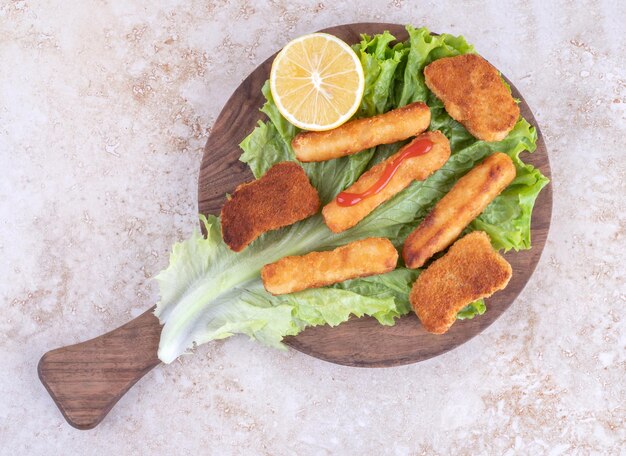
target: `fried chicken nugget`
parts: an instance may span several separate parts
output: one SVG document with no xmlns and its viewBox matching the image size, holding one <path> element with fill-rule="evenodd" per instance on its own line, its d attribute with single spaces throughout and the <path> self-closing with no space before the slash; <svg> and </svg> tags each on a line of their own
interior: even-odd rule
<svg viewBox="0 0 626 456">
<path fill-rule="evenodd" d="M 264 232 L 287 226 L 313 215 L 317 212 L 320 206 L 320 201 L 316 190 L 310 183 L 307 176 L 301 166 L 294 162 L 282 162 L 272 166 L 260 179 L 238 186 L 230 199 L 226 201 L 221 211 L 221 219 L 222 235 L 225 243 L 235 252 L 239 252 Z"/>
<path fill-rule="evenodd" d="M 515 125 L 520 115 L 520 110 L 497 70 L 483 58 L 475 54 L 467 54 L 435 60 L 424 69 L 425 82 L 428 87 L 444 104 L 446 110 L 450 116 L 465 126 L 470 133 L 477 138 L 487 141 L 499 141 L 505 138 Z"/>
<path fill-rule="evenodd" d="M 291 144 L 297 159 L 303 162 L 315 162 L 328 160 L 352 154 L 382 144 L 389 144 L 409 138 L 425 131 L 429 126 L 431 117 L 429 108 L 425 103 L 416 102 L 382 114 L 371 117 L 352 120 L 332 130 L 319 132 L 302 132 L 294 137 Z"/>
<path fill-rule="evenodd" d="M 445 333 L 456 320 L 457 313 L 471 302 L 490 296 L 497 291 L 506 287 L 512 275 L 512 269 L 509 263 L 491 247 L 489 236 L 484 232 L 472 232 L 456 242 L 443 257 L 433 262 L 426 270 L 422 272 L 413 285 L 409 298 L 412 306 L 425 329 L 429 332 L 436 334 Z"/>
<path fill-rule="evenodd" d="M 347 244 L 330 251 L 314 252 L 301 256 L 291 256 L 283 258 L 276 262 L 264 266 L 260 272 L 265 289 L 274 295 L 279 295 L 329 285 L 350 279 L 389 272 L 395 268 L 398 258 L 398 254 L 392 243 L 387 238 L 368 238 Z"/>
<path fill-rule="evenodd" d="M 405 149 L 409 147 L 417 141 L 424 139 L 432 140 L 433 148 L 425 154 L 407 159 L 402 163 L 393 177 L 379 193 L 369 196 L 353 206 L 340 206 L 335 199 L 326 205 L 322 212 L 325 222 L 331 231 L 336 233 L 344 231 L 356 225 L 377 207 L 385 202 L 407 187 L 415 180 L 424 180 L 446 163 L 450 155 L 450 144 L 445 135 L 439 131 L 430 131 L 420 135 L 386 160 L 376 165 L 360 176 L 358 180 L 344 191 L 351 193 L 360 193 L 365 191 L 375 184 L 384 172 L 387 165 L 401 155 Z"/>
<path fill-rule="evenodd" d="M 403 258 L 408 268 L 419 268 L 434 254 L 447 248 L 461 233 L 466 226 L 473 220 L 512 182 L 516 175 L 516 169 L 510 157 L 503 153 L 496 152 L 487 158 L 455 183 L 452 189 L 442 198 L 414 231 L 409 234 L 403 247 Z"/>
</svg>

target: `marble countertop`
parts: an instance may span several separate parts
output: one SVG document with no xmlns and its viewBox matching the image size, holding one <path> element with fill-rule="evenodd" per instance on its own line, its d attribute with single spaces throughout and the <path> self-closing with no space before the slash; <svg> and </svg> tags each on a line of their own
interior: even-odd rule
<svg viewBox="0 0 626 456">
<path fill-rule="evenodd" d="M 623 2 L 590 0 L 580 7 L 568 2 L 339 1 L 232 1 L 98 1 L 68 2 L 5 0 L 0 2 L 0 355 L 0 455 L 79 454 L 433 454 L 625 454 L 626 380 L 626 217 L 626 8 Z M 35 365 L 45 350 L 90 339 L 137 316 L 158 299 L 151 277 L 166 265 L 170 244 L 188 235 L 197 224 L 197 174 L 205 140 L 226 99 L 249 72 L 293 37 L 332 25 L 361 21 L 409 23 L 464 36 L 515 83 L 536 115 L 545 137 L 552 163 L 554 202 L 552 227 L 542 259 L 529 284 L 505 315 L 478 337 L 444 355 L 415 365 L 385 369 L 355 369 L 329 364 L 293 351 L 279 352 L 238 337 L 204 346 L 170 366 L 159 366 L 130 391 L 97 429 L 82 432 L 68 426 L 37 378 Z"/>
</svg>

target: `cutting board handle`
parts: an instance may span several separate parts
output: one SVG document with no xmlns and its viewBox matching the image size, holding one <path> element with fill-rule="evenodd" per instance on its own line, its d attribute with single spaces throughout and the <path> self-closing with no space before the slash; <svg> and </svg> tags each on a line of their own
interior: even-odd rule
<svg viewBox="0 0 626 456">
<path fill-rule="evenodd" d="M 39 378 L 69 424 L 79 429 L 90 429 L 98 425 L 122 396 L 140 379 L 160 362 L 157 355 L 161 327 L 151 308 L 130 322 L 110 332 L 85 342 L 53 350 L 44 354 L 38 364 Z"/>
</svg>

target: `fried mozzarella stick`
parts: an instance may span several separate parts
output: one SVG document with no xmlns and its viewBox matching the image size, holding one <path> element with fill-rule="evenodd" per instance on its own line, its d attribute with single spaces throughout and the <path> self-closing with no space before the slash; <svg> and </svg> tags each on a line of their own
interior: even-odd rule
<svg viewBox="0 0 626 456">
<path fill-rule="evenodd" d="M 347 244 L 330 251 L 314 252 L 301 256 L 289 256 L 281 259 L 277 262 L 265 265 L 260 272 L 265 289 L 274 295 L 279 295 L 329 285 L 350 279 L 384 273 L 392 271 L 397 264 L 398 254 L 392 243 L 387 238 L 368 238 Z"/>
<path fill-rule="evenodd" d="M 423 140 L 432 141 L 432 148 L 427 153 L 406 159 L 401 164 L 393 176 L 380 192 L 366 197 L 356 204 L 349 206 L 342 206 L 334 199 L 324 207 L 322 213 L 326 224 L 332 232 L 338 233 L 346 230 L 356 225 L 377 207 L 407 187 L 415 180 L 424 180 L 446 163 L 450 155 L 450 144 L 445 135 L 439 131 L 430 131 L 420 135 L 386 160 L 376 165 L 362 175 L 355 183 L 345 190 L 344 192 L 356 194 L 364 192 L 374 186 L 385 172 L 386 167 L 399 157 L 409 148 Z"/>
<path fill-rule="evenodd" d="M 409 297 L 412 306 L 425 329 L 429 332 L 436 334 L 445 333 L 456 320 L 458 312 L 473 301 L 490 296 L 497 291 L 506 287 L 512 275 L 512 269 L 509 263 L 491 247 L 489 236 L 484 232 L 472 232 L 456 242 L 443 257 L 435 261 L 420 275 L 412 287 Z"/>
<path fill-rule="evenodd" d="M 291 144 L 297 159 L 303 162 L 319 162 L 350 155 L 381 144 L 389 144 L 409 138 L 426 130 L 430 124 L 431 115 L 428 106 L 421 102 L 415 102 L 385 113 L 371 117 L 352 120 L 332 130 L 319 132 L 302 132 L 294 137 Z"/>
<path fill-rule="evenodd" d="M 465 227 L 481 213 L 493 199 L 497 196 L 509 185 L 516 175 L 516 169 L 510 157 L 503 153 L 496 152 L 490 156 L 463 176 L 444 197 L 440 200 L 417 228 L 407 236 L 403 249 L 403 256 L 406 266 L 410 268 L 419 268 L 434 254 L 443 250 L 447 247 L 458 237 Z"/>
</svg>

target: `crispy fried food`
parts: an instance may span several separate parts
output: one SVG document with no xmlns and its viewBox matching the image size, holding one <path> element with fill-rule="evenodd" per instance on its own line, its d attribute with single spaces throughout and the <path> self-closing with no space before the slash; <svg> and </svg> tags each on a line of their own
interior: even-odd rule
<svg viewBox="0 0 626 456">
<path fill-rule="evenodd" d="M 475 167 L 459 180 L 453 187 L 435 206 L 416 229 L 410 233 L 405 242 L 402 253 L 406 265 L 410 268 L 419 268 L 434 254 L 443 250 L 447 247 L 459 236 L 463 229 L 483 211 L 493 199 L 503 191 L 516 176 L 516 169 L 511 159 L 505 154 L 496 152 Z"/>
<path fill-rule="evenodd" d="M 520 116 L 520 110 L 497 70 L 483 58 L 475 54 L 467 54 L 435 60 L 424 69 L 425 83 L 434 94 L 443 101 L 446 110 L 450 116 L 465 126 L 470 133 L 477 138 L 488 141 L 498 141 L 504 139 L 514 126 Z"/>
<path fill-rule="evenodd" d="M 389 144 L 409 138 L 426 130 L 430 123 L 430 111 L 427 105 L 421 102 L 415 102 L 400 108 L 369 118 L 363 118 L 350 121 L 332 130 L 320 132 L 303 132 L 294 137 L 291 144 L 298 160 L 305 162 L 319 162 L 353 154 L 380 144 Z"/>
<path fill-rule="evenodd" d="M 414 284 L 409 296 L 412 307 L 427 331 L 436 334 L 445 333 L 456 320 L 457 313 L 468 304 L 479 299 L 490 296 L 497 291 L 506 287 L 512 275 L 512 269 L 509 263 L 491 247 L 489 236 L 483 232 L 472 232 L 456 242 L 443 257 L 433 262 L 426 270 L 422 272 Z"/>
<path fill-rule="evenodd" d="M 231 198 L 224 205 L 221 212 L 221 219 L 222 235 L 225 242 L 233 251 L 239 252 L 264 232 L 287 226 L 313 215 L 319 210 L 320 202 L 316 189 L 311 185 L 302 167 L 294 162 L 281 162 L 271 167 L 264 176 L 254 181 L 238 186 Z"/>
<path fill-rule="evenodd" d="M 406 148 L 411 146 L 416 141 L 427 139 L 433 142 L 433 147 L 428 153 L 407 159 L 402 163 L 393 177 L 379 193 L 367 197 L 353 206 L 339 206 L 335 199 L 326 205 L 322 212 L 325 222 L 331 231 L 337 233 L 349 229 L 357 224 L 377 207 L 407 187 L 415 180 L 424 180 L 446 163 L 450 155 L 450 145 L 446 136 L 439 131 L 432 131 L 421 134 L 403 148 L 383 162 L 376 165 L 360 176 L 359 180 L 344 191 L 352 193 L 360 193 L 365 191 L 375 184 L 384 172 L 387 165 L 400 155 Z"/>
<path fill-rule="evenodd" d="M 397 264 L 398 254 L 392 243 L 387 238 L 368 238 L 347 244 L 330 251 L 314 252 L 301 256 L 290 256 L 273 263 L 264 266 L 261 271 L 261 275 L 265 289 L 274 295 L 284 294 L 329 285 L 350 279 L 385 273 L 393 270 Z"/>
</svg>

